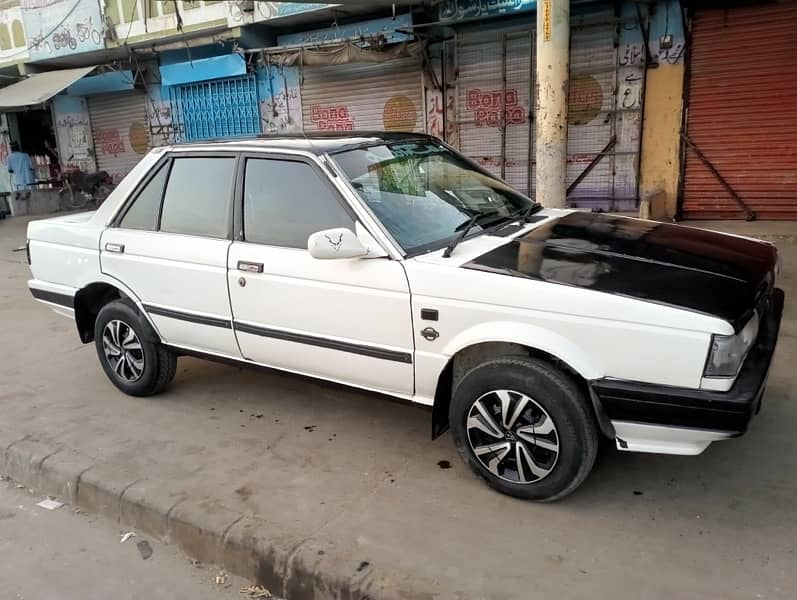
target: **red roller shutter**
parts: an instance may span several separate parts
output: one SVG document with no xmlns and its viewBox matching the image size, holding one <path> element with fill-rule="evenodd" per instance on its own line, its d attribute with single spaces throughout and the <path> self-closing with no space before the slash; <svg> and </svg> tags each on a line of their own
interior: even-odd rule
<svg viewBox="0 0 797 600">
<path fill-rule="evenodd" d="M 762 219 L 797 219 L 797 50 L 797 2 L 711 10 L 698 10 L 693 20 L 687 122 L 687 132 L 693 142 L 746 204 Z M 686 149 L 682 210 L 684 218 L 741 218 L 745 215 L 718 179 L 691 149 Z"/>
</svg>

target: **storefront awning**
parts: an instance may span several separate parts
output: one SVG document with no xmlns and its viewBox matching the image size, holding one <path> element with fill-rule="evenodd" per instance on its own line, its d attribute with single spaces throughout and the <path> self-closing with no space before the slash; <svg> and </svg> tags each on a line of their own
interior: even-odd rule
<svg viewBox="0 0 797 600">
<path fill-rule="evenodd" d="M 246 64 L 243 58 L 237 54 L 227 54 L 219 56 L 212 57 L 185 62 L 160 66 L 161 84 L 165 87 L 215 79 L 246 75 Z"/>
<path fill-rule="evenodd" d="M 5 110 L 42 104 L 61 91 L 91 72 L 95 67 L 87 67 L 59 70 L 35 74 L 22 81 L 0 89 L 0 110 Z"/>
</svg>

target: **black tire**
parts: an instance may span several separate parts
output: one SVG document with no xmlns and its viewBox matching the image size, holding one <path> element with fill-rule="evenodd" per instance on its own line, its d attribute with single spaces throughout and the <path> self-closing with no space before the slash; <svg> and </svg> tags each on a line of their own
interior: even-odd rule
<svg viewBox="0 0 797 600">
<path fill-rule="evenodd" d="M 569 495 L 586 479 L 594 464 L 599 442 L 598 426 L 587 399 L 570 376 L 548 363 L 525 357 L 506 357 L 485 362 L 468 371 L 456 385 L 449 410 L 450 425 L 457 449 L 468 466 L 492 487 L 505 494 L 529 500 L 554 501 Z M 493 420 L 488 422 L 484 414 L 485 409 Z M 505 402 L 508 409 L 502 412 L 501 407 Z M 481 458 L 473 450 L 479 447 Z M 523 408 L 515 413 L 519 404 Z"/>
<path fill-rule="evenodd" d="M 96 351 L 101 365 L 106 374 L 113 384 L 124 393 L 134 396 L 149 396 L 159 393 L 165 389 L 175 376 L 177 360 L 176 356 L 161 345 L 151 327 L 140 314 L 133 303 L 127 300 L 115 300 L 105 305 L 100 311 L 95 322 L 94 334 Z M 108 324 L 112 324 L 106 337 L 113 338 L 111 331 L 119 326 L 117 332 L 131 340 L 121 365 L 106 353 L 106 344 L 111 343 L 108 347 L 111 354 L 117 347 L 113 345 L 113 340 L 104 338 Z M 128 337 L 127 331 L 132 331 L 134 338 Z M 141 369 L 136 366 L 143 363 Z"/>
</svg>

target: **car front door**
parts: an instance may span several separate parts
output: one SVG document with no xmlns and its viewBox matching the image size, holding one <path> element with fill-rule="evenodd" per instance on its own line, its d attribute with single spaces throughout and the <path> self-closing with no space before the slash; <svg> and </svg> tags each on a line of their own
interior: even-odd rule
<svg viewBox="0 0 797 600">
<path fill-rule="evenodd" d="M 362 387 L 408 396 L 413 394 L 413 344 L 409 288 L 402 266 L 388 257 L 328 260 L 314 259 L 307 250 L 307 238 L 314 232 L 337 227 L 360 228 L 351 209 L 320 168 L 311 160 L 298 157 L 267 157 L 261 155 L 244 157 L 239 168 L 242 215 L 236 237 L 229 251 L 228 276 L 235 331 L 243 357 L 258 363 Z"/>
<path fill-rule="evenodd" d="M 236 357 L 240 355 L 231 324 L 231 314 L 227 286 L 227 256 L 231 240 L 232 202 L 237 156 L 231 153 L 216 155 L 176 153 L 158 164 L 111 227 L 104 232 L 101 241 L 101 263 L 103 272 L 125 284 L 139 299 L 165 342 L 172 345 Z"/>
</svg>

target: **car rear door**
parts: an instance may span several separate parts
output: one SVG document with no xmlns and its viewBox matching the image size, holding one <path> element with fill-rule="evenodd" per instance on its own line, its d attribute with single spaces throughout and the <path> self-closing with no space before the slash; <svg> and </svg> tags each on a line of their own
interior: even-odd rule
<svg viewBox="0 0 797 600">
<path fill-rule="evenodd" d="M 242 216 L 229 255 L 229 287 L 236 335 L 244 358 L 263 364 L 362 387 L 408 396 L 413 393 L 413 346 L 409 286 L 401 264 L 388 258 L 315 260 L 306 249 L 310 233 L 336 227 L 361 228 L 349 206 L 315 162 L 308 157 L 257 155 L 243 156 L 239 168 Z"/>
<path fill-rule="evenodd" d="M 103 272 L 121 281 L 135 293 L 166 343 L 177 346 L 236 357 L 240 356 L 232 325 L 227 283 L 227 255 L 231 241 L 232 205 L 237 157 L 234 153 L 198 153 L 176 152 L 162 160 L 134 193 L 111 227 L 104 232 L 101 241 L 101 264 Z"/>
</svg>

